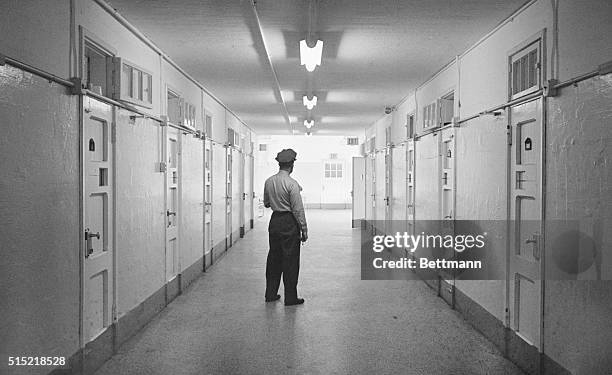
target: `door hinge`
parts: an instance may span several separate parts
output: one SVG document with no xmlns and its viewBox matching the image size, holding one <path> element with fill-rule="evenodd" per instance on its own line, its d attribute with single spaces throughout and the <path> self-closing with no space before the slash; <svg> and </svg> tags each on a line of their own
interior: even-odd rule
<svg viewBox="0 0 612 375">
<path fill-rule="evenodd" d="M 508 145 L 512 145 L 512 134 L 511 127 L 509 126 L 507 126 L 507 143 Z"/>
</svg>

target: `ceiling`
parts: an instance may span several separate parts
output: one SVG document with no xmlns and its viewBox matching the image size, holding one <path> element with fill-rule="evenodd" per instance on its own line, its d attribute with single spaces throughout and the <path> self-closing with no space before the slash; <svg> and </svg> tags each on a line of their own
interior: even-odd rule
<svg viewBox="0 0 612 375">
<path fill-rule="evenodd" d="M 312 129 L 314 135 L 334 135 L 363 134 L 363 130 L 383 115 L 385 107 L 396 104 L 454 57 L 464 51 L 522 5 L 526 0 L 286 0 L 256 0 L 255 11 L 250 0 L 109 0 L 110 4 L 165 52 L 186 71 L 213 93 L 259 134 L 289 134 L 292 127 L 295 134 L 303 134 L 306 129 L 303 125 L 304 118 L 313 118 L 316 124 Z M 307 37 L 309 28 L 315 38 L 324 41 L 322 64 L 309 74 L 299 62 L 299 40 Z M 319 96 L 318 105 L 310 112 L 302 105 L 302 94 L 310 91 Z M 266 50 L 271 59 L 273 70 L 268 62 Z"/>
</svg>

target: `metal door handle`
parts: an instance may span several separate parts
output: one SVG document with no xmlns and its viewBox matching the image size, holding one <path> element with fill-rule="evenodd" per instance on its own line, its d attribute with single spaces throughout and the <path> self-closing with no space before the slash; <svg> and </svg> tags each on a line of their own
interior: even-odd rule
<svg viewBox="0 0 612 375">
<path fill-rule="evenodd" d="M 171 216 L 176 216 L 176 212 L 172 212 L 168 210 L 167 209 L 167 213 L 166 213 L 168 217 Z"/>
<path fill-rule="evenodd" d="M 93 245 L 91 239 L 94 238 L 100 239 L 100 233 L 98 232 L 94 234 L 90 233 L 89 229 L 86 229 L 85 232 L 86 245 L 85 258 L 87 258 L 94 252 Z"/>
<path fill-rule="evenodd" d="M 533 245 L 532 249 L 533 251 L 533 258 L 536 260 L 540 260 L 540 254 L 539 243 L 538 239 L 539 235 L 537 234 L 533 234 L 531 238 L 525 240 L 525 243 L 528 244 L 532 243 Z"/>
<path fill-rule="evenodd" d="M 100 239 L 100 233 L 98 232 L 94 234 L 92 233 L 87 233 L 88 239 L 90 238 L 94 238 L 94 237 L 98 239 Z"/>
</svg>

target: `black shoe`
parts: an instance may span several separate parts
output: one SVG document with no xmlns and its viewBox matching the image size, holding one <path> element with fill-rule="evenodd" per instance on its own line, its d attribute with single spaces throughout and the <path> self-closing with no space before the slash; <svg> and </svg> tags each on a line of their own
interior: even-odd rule
<svg viewBox="0 0 612 375">
<path fill-rule="evenodd" d="M 285 301 L 285 306 L 290 306 L 303 304 L 306 301 L 302 298 L 298 298 L 298 299 L 291 301 Z"/>
<path fill-rule="evenodd" d="M 267 302 L 273 302 L 278 300 L 282 297 L 281 296 L 277 294 L 275 297 L 270 298 L 266 297 L 265 300 Z"/>
</svg>

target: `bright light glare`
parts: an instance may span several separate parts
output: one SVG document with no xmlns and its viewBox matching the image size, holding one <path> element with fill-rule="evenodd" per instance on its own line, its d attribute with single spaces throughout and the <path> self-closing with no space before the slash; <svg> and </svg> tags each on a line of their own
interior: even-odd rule
<svg viewBox="0 0 612 375">
<path fill-rule="evenodd" d="M 323 42 L 324 41 L 318 40 L 313 48 L 309 48 L 305 40 L 300 40 L 300 57 L 301 65 L 305 65 L 307 71 L 312 72 L 315 70 L 316 66 L 321 65 L 321 61 Z"/>
<path fill-rule="evenodd" d="M 315 105 L 316 107 L 317 102 L 317 98 L 316 94 L 310 101 L 306 95 L 304 95 L 303 98 L 303 105 L 307 107 L 308 110 L 312 110 Z"/>
</svg>

